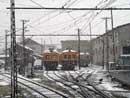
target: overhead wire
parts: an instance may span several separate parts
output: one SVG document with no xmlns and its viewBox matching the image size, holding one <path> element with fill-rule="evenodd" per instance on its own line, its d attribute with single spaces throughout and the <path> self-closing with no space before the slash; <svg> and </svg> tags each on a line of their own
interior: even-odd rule
<svg viewBox="0 0 130 98">
<path fill-rule="evenodd" d="M 44 8 L 44 6 L 42 6 L 42 5 L 38 3 L 33 0 L 30 0 L 31 2 L 39 6 L 40 7 Z"/>
<path fill-rule="evenodd" d="M 50 17 L 51 19 L 59 15 L 54 15 L 56 16 Z M 46 20 L 47 22 L 48 20 L 47 18 L 45 21 L 44 19 L 44 24 Z M 69 1 L 70 1 L 71 0 L 69 0 Z"/>
<path fill-rule="evenodd" d="M 72 0 L 68 0 L 70 1 Z M 51 18 L 52 18 L 52 17 L 51 16 Z"/>
<path fill-rule="evenodd" d="M 20 4 L 16 2 L 16 5 L 27 6 L 34 7 L 34 6 L 26 4 Z M 11 3 L 10 2 L 4 1 L 0 1 L 0 3 L 7 4 Z"/>
<path fill-rule="evenodd" d="M 72 27 L 70 24 L 69 27 Z M 86 16 L 86 15 L 85 14 L 85 16 Z M 64 29 L 64 28 L 63 27 L 63 29 Z"/>
<path fill-rule="evenodd" d="M 46 23 L 46 22 L 51 20 L 62 14 L 62 13 L 66 11 L 60 11 L 59 13 L 46 19 L 40 22 L 45 23 Z M 70 7 L 71 5 L 71 4 L 67 6 L 67 4 L 72 0 L 68 0 L 65 4 L 64 3 L 62 7 L 67 7 L 65 6 Z M 73 5 L 75 3 L 74 1 Z M 38 25 L 37 23 L 36 25 Z M 54 10 L 54 12 L 55 12 L 55 11 Z"/>
<path fill-rule="evenodd" d="M 95 17 L 100 13 L 98 13 L 93 17 Z M 94 19 L 95 18 L 91 19 L 94 20 Z M 86 16 L 85 14 L 84 16 Z M 103 1 L 104 0 L 102 0 L 102 1 Z M 100 3 L 101 3 L 101 2 L 100 1 Z M 99 3 L 98 4 L 99 6 Z M 101 11 L 100 10 L 100 12 L 101 12 Z M 72 17 L 72 16 L 71 15 L 71 17 Z M 69 26 L 70 26 L 70 25 L 69 24 Z"/>
<path fill-rule="evenodd" d="M 108 0 L 110 1 L 106 0 L 109 2 L 104 5 L 101 6 L 104 8 L 110 6 L 110 5 L 116 1 L 117 0 Z M 85 30 L 89 25 L 90 22 L 91 23 L 95 18 L 95 16 L 96 18 L 98 14 L 99 15 L 102 11 L 102 10 L 98 12 L 97 13 L 92 19 L 89 23 L 87 22 L 87 26 L 84 26 Z M 97 5 L 96 7 L 98 7 Z M 103 1 L 104 0 L 102 0 L 102 1 Z"/>
<path fill-rule="evenodd" d="M 94 11 L 90 11 L 81 16 L 83 17 L 87 16 L 90 12 L 92 12 Z M 102 0 L 102 2 L 99 2 L 98 5 L 104 1 Z M 68 26 L 71 27 L 71 25 Z M 80 18 L 79 20 L 81 20 Z M 72 16 L 71 17 L 72 19 Z M 91 17 L 90 16 L 90 18 L 91 18 Z M 74 23 L 75 23 L 75 22 L 74 21 Z"/>
<path fill-rule="evenodd" d="M 69 14 L 71 17 L 70 13 Z M 55 17 L 58 15 L 54 16 Z M 72 0 L 68 0 L 70 1 Z M 53 18 L 52 16 L 51 18 Z M 32 1 L 33 0 L 31 0 L 31 1 Z M 103 1 L 104 0 L 102 0 L 102 1 Z M 114 1 L 115 0 L 113 0 L 113 1 Z M 110 2 L 110 4 L 111 4 L 111 3 Z M 72 27 L 73 27 L 73 26 L 72 25 Z"/>
<path fill-rule="evenodd" d="M 53 18 L 57 16 L 58 15 L 54 16 L 53 17 Z M 70 6 L 70 5 L 69 4 L 69 6 Z M 52 17 L 51 16 L 51 18 L 52 18 Z M 44 20 L 44 22 L 45 22 L 45 21 Z"/>
<path fill-rule="evenodd" d="M 65 4 L 62 5 L 63 8 L 67 6 L 69 2 L 73 1 L 72 0 L 68 0 Z"/>
</svg>

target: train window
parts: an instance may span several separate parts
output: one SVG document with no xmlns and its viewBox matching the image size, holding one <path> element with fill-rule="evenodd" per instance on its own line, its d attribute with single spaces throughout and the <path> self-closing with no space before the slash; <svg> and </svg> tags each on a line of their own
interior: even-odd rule
<svg viewBox="0 0 130 98">
<path fill-rule="evenodd" d="M 47 54 L 46 59 L 48 59 L 49 61 L 50 57 L 49 54 L 48 56 Z"/>
<path fill-rule="evenodd" d="M 56 60 L 56 56 L 52 56 L 52 60 Z"/>
<path fill-rule="evenodd" d="M 48 56 L 46 54 L 45 59 L 48 59 Z"/>
<path fill-rule="evenodd" d="M 75 53 L 74 55 L 73 53 L 72 58 L 74 58 L 75 60 L 76 56 Z"/>
<path fill-rule="evenodd" d="M 71 59 L 71 55 L 68 55 L 68 59 Z"/>
<path fill-rule="evenodd" d="M 64 55 L 64 59 L 67 59 L 67 55 Z"/>
</svg>

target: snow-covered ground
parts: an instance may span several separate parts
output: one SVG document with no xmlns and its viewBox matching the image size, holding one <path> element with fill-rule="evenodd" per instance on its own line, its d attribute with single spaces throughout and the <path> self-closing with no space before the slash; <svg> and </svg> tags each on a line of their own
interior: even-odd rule
<svg viewBox="0 0 130 98">
<path fill-rule="evenodd" d="M 102 66 L 92 65 L 93 66 L 89 66 L 88 68 L 81 69 L 83 70 L 87 69 L 91 71 L 91 70 L 95 70 L 91 78 L 90 77 L 90 81 L 94 81 L 96 86 L 100 89 L 104 91 L 107 91 L 113 93 L 111 94 L 122 96 L 124 98 L 125 97 L 126 98 L 130 98 L 130 90 L 126 89 L 125 90 L 122 86 L 121 88 L 121 84 L 115 81 L 111 81 L 111 77 L 110 77 L 108 72 L 107 71 L 102 69 Z M 102 81 L 99 80 L 102 79 Z"/>
</svg>

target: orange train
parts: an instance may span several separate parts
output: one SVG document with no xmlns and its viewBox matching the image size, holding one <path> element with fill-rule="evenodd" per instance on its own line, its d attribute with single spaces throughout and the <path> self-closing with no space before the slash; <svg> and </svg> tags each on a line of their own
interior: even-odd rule
<svg viewBox="0 0 130 98">
<path fill-rule="evenodd" d="M 56 51 L 51 49 L 46 51 L 43 53 L 43 63 L 46 70 L 56 70 L 58 66 L 59 62 L 59 53 Z"/>
<path fill-rule="evenodd" d="M 47 51 L 49 52 L 44 52 L 43 54 L 43 58 L 44 66 L 46 70 L 57 70 L 59 64 L 62 65 L 61 69 L 64 70 L 74 70 L 75 68 L 76 65 L 77 67 L 78 59 L 78 52 L 73 50 L 65 50 L 60 53 L 56 52 L 58 51 L 52 50 Z"/>
<path fill-rule="evenodd" d="M 75 68 L 76 65 L 77 67 L 78 57 L 78 52 L 73 50 L 64 50 L 60 55 L 60 63 L 62 66 L 62 70 L 74 70 Z"/>
</svg>

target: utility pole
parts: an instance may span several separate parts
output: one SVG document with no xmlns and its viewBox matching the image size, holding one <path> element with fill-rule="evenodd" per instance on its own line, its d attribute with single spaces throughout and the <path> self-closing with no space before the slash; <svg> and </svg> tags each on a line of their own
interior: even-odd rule
<svg viewBox="0 0 130 98">
<path fill-rule="evenodd" d="M 91 28 L 91 23 L 89 23 L 90 35 L 90 66 L 92 66 L 92 35 L 91 37 L 92 33 Z"/>
<path fill-rule="evenodd" d="M 10 8 L 11 14 L 11 98 L 18 98 L 18 90 L 17 75 L 17 71 L 16 56 L 16 34 L 15 19 L 15 8 L 14 10 L 15 6 L 15 1 L 14 0 L 10 0 L 10 6 L 11 10 Z"/>
<path fill-rule="evenodd" d="M 41 37 L 41 53 L 39 54 L 43 55 L 43 39 Z M 43 59 L 42 61 L 43 57 L 41 60 L 41 66 L 43 70 Z"/>
<path fill-rule="evenodd" d="M 21 20 L 22 22 L 22 39 L 23 49 L 22 50 L 23 54 L 22 59 L 23 63 L 22 61 L 22 68 L 21 66 L 22 70 L 22 74 L 25 75 L 25 72 L 26 60 L 25 47 L 25 23 L 29 21 L 25 20 Z"/>
<path fill-rule="evenodd" d="M 112 32 L 112 36 L 113 48 L 113 61 L 115 64 L 116 59 L 115 61 L 115 32 L 113 30 L 114 26 L 113 28 L 113 10 L 111 8 L 111 22 Z"/>
<path fill-rule="evenodd" d="M 43 39 L 41 37 L 41 55 L 43 52 Z"/>
<path fill-rule="evenodd" d="M 102 43 L 102 60 L 103 70 L 105 68 L 104 65 L 104 38 L 101 39 Z"/>
<path fill-rule="evenodd" d="M 80 71 L 80 29 L 78 29 L 78 55 L 79 53 L 78 58 L 78 65 Z"/>
<path fill-rule="evenodd" d="M 109 37 L 107 30 L 108 32 L 108 19 L 111 19 L 109 17 L 105 17 L 103 18 L 105 21 L 105 26 L 106 38 L 106 69 L 108 69 L 108 65 L 109 66 L 108 64 L 109 60 L 109 40 L 108 35 Z"/>
<path fill-rule="evenodd" d="M 4 68 L 6 72 L 7 69 L 7 36 L 8 30 L 5 30 L 5 65 Z"/>
</svg>

